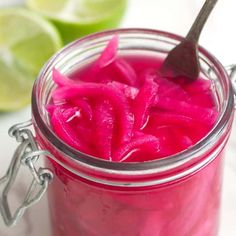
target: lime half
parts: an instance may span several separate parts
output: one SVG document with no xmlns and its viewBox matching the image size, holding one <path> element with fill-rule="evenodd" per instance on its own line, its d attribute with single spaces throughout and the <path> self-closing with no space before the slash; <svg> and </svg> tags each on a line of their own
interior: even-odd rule
<svg viewBox="0 0 236 236">
<path fill-rule="evenodd" d="M 29 103 L 33 83 L 40 69 L 43 65 L 62 45 L 60 37 L 55 27 L 39 16 L 26 10 L 17 8 L 13 8 L 9 9 L 4 9 L 0 10 L 0 111 L 7 111 L 19 109 Z"/>
<path fill-rule="evenodd" d="M 126 0 L 27 0 L 27 4 L 29 8 L 40 13 L 45 16 L 49 19 L 53 21 L 60 31 L 62 36 L 65 43 L 71 42 L 79 37 L 98 31 L 117 27 L 121 20 L 125 10 L 126 6 Z"/>
</svg>

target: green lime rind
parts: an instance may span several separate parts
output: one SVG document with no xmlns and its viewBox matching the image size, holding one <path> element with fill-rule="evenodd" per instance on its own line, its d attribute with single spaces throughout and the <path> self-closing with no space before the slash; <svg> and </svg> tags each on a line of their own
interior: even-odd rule
<svg viewBox="0 0 236 236">
<path fill-rule="evenodd" d="M 86 35 L 99 31 L 113 28 L 117 27 L 120 23 L 124 14 L 126 7 L 126 0 L 58 0 L 52 0 L 48 3 L 50 1 L 42 0 L 27 0 L 27 4 L 29 8 L 41 14 L 51 20 L 59 30 L 62 36 L 64 43 L 67 43 Z"/>
<path fill-rule="evenodd" d="M 0 9 L 0 111 L 10 111 L 19 109 L 27 105 L 30 101 L 32 85 L 39 71 L 46 61 L 58 50 L 62 47 L 62 41 L 60 35 L 53 25 L 41 17 L 25 9 L 17 8 Z"/>
<path fill-rule="evenodd" d="M 119 12 L 118 12 L 109 18 L 103 19 L 96 23 L 96 22 L 88 24 L 78 24 L 66 22 L 66 23 L 56 20 L 52 20 L 52 21 L 58 29 L 60 32 L 64 42 L 66 44 L 75 40 L 82 37 L 92 33 L 104 30 L 116 28 L 120 23 L 122 18 L 123 11 Z"/>
</svg>

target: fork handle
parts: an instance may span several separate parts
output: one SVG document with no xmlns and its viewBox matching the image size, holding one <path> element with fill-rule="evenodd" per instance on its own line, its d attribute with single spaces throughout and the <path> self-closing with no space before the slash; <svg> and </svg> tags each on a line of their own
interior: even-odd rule
<svg viewBox="0 0 236 236">
<path fill-rule="evenodd" d="M 197 17 L 186 37 L 186 40 L 189 40 L 193 41 L 197 43 L 199 39 L 200 34 L 207 20 L 215 5 L 218 0 L 206 0 Z"/>
</svg>

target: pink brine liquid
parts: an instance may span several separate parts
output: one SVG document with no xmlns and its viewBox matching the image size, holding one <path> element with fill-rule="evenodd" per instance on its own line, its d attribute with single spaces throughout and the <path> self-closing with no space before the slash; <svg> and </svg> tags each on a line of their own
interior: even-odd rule
<svg viewBox="0 0 236 236">
<path fill-rule="evenodd" d="M 110 42 L 96 61 L 67 76 L 54 69 L 52 76 L 54 81 L 57 85 L 52 94 L 52 101 L 47 107 L 52 128 L 59 138 L 72 147 L 89 155 L 109 161 L 118 162 L 141 162 L 150 161 L 166 157 L 188 149 L 204 137 L 213 127 L 217 119 L 218 113 L 211 81 L 201 78 L 192 82 L 187 82 L 184 78 L 170 79 L 161 77 L 158 72 L 163 59 L 149 55 L 117 55 L 118 37 L 115 36 Z M 55 236 L 193 236 L 216 236 L 217 232 L 220 197 L 221 173 L 221 158 L 219 157 L 198 172 L 188 176 L 184 179 L 159 186 L 130 188 L 120 188 L 98 185 L 74 175 L 56 163 L 50 164 L 55 171 L 55 178 L 50 190 L 49 199 Z"/>
</svg>

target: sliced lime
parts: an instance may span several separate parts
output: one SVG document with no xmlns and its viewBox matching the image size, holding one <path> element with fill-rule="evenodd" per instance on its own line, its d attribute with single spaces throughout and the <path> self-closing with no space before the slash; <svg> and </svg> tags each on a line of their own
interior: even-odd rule
<svg viewBox="0 0 236 236">
<path fill-rule="evenodd" d="M 62 36 L 65 43 L 67 43 L 79 37 L 98 31 L 102 30 L 116 27 L 119 23 L 123 16 L 126 5 L 126 0 L 49 0 L 27 0 L 27 5 L 32 9 L 42 14 L 48 18 L 53 21 L 60 31 Z"/>
<path fill-rule="evenodd" d="M 20 108 L 29 103 L 30 99 L 32 84 L 40 69 L 50 56 L 56 52 L 62 45 L 60 37 L 57 31 L 53 25 L 35 14 L 23 9 L 15 8 L 5 9 L 0 10 L 0 111 L 6 111 L 15 110 Z"/>
</svg>

